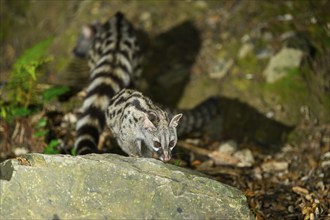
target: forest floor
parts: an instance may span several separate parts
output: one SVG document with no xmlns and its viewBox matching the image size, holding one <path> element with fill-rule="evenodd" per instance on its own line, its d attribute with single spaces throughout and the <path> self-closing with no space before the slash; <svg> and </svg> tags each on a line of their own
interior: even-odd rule
<svg viewBox="0 0 330 220">
<path fill-rule="evenodd" d="M 330 32 L 329 1 L 282 1 L 190 1 L 132 1 L 126 4 L 116 1 L 109 2 L 103 1 L 5 1 L 1 0 L 1 38 L 0 131 L 0 162 L 29 152 L 70 154 L 74 143 L 76 115 L 83 99 L 83 87 L 88 81 L 88 69 L 85 60 L 72 57 L 72 51 L 81 27 L 98 19 L 103 21 L 117 10 L 121 10 L 139 31 L 139 37 L 145 52 L 144 81 L 141 87 L 146 94 L 161 103 L 174 107 L 189 108 L 208 97 L 215 95 L 221 97 L 223 113 L 206 128 L 178 141 L 171 163 L 202 172 L 221 182 L 240 189 L 247 197 L 249 207 L 258 219 L 330 219 L 330 60 Z M 272 84 L 266 82 L 263 72 L 268 62 L 287 43 L 284 39 L 297 34 L 304 37 L 294 38 L 290 45 L 307 53 L 301 67 L 292 70 L 283 80 Z M 101 139 L 104 152 L 123 154 L 106 132 Z M 35 53 L 32 60 L 41 79 L 35 82 L 32 76 L 35 70 L 24 66 L 27 59 L 19 59 L 27 51 Z M 20 73 L 22 66 L 30 71 L 25 84 L 16 83 L 12 72 Z M 67 86 L 75 92 L 58 97 L 62 89 L 49 90 L 53 85 Z M 45 57 L 41 47 L 51 42 Z M 53 35 L 53 41 L 43 41 Z M 27 49 L 40 42 L 33 50 Z"/>
</svg>

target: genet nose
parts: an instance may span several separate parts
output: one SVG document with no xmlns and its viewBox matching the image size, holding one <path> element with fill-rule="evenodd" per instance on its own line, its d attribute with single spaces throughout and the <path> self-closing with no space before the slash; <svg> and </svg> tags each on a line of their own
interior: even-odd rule
<svg viewBox="0 0 330 220">
<path fill-rule="evenodd" d="M 168 162 L 171 158 L 171 157 L 167 152 L 165 153 L 164 151 L 163 160 L 164 162 Z"/>
</svg>

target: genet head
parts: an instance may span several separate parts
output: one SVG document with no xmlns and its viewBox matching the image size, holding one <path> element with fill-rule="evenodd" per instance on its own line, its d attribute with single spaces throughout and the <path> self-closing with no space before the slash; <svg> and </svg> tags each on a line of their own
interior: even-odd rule
<svg viewBox="0 0 330 220">
<path fill-rule="evenodd" d="M 145 138 L 144 142 L 149 149 L 157 154 L 159 159 L 165 162 L 167 162 L 171 159 L 172 155 L 171 153 L 177 142 L 177 135 L 176 128 L 180 119 L 182 116 L 182 114 L 178 114 L 173 117 L 169 122 L 165 119 L 159 119 L 156 114 L 152 113 L 148 115 L 146 113 L 143 119 L 143 128 L 145 131 Z"/>
</svg>

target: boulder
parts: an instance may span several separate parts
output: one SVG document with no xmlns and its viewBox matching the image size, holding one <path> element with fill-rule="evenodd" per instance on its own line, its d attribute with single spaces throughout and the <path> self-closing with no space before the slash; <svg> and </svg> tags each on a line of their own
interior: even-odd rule
<svg viewBox="0 0 330 220">
<path fill-rule="evenodd" d="M 1 217 L 7 219 L 150 219 L 254 219 L 247 205 L 245 196 L 238 190 L 209 178 L 203 174 L 161 162 L 157 160 L 148 158 L 132 158 L 109 154 L 93 154 L 82 156 L 29 154 L 17 158 L 5 161 L 0 164 L 0 180 L 1 188 L 0 209 Z"/>
</svg>

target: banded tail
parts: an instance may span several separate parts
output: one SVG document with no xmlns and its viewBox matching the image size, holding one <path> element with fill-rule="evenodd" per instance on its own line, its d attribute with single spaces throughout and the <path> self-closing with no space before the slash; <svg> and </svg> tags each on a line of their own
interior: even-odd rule
<svg viewBox="0 0 330 220">
<path fill-rule="evenodd" d="M 174 115 L 180 112 L 184 115 L 183 116 L 180 121 L 178 125 L 177 130 L 178 137 L 181 137 L 186 135 L 203 127 L 219 114 L 220 114 L 220 99 L 217 97 L 210 97 L 193 108 L 192 109 L 178 110 L 169 110 L 170 114 Z"/>
<path fill-rule="evenodd" d="M 82 113 L 76 125 L 77 135 L 74 147 L 77 155 L 97 152 L 97 147 L 100 135 L 103 131 L 105 124 L 105 111 L 110 102 L 111 98 L 122 89 L 127 87 L 131 84 L 133 79 L 140 73 L 140 49 L 132 25 L 127 21 L 122 13 L 118 12 L 116 15 L 106 22 L 93 30 L 95 35 L 89 49 L 90 84 L 87 89 L 87 94 L 83 102 Z"/>
</svg>

